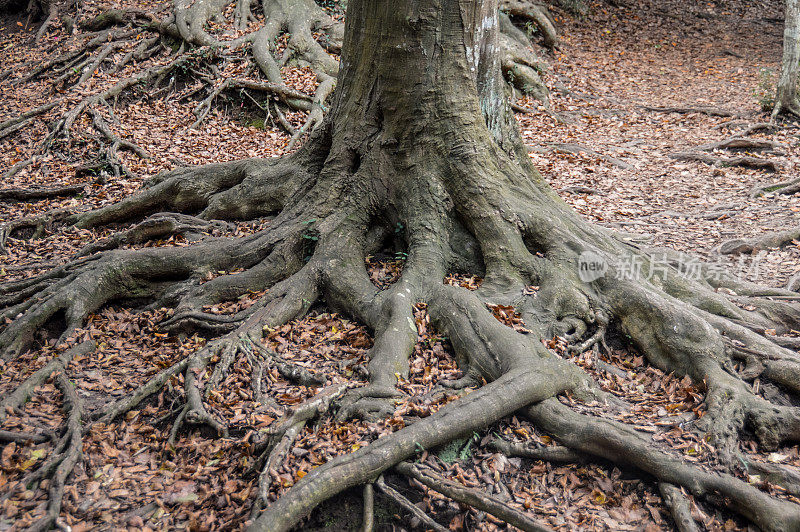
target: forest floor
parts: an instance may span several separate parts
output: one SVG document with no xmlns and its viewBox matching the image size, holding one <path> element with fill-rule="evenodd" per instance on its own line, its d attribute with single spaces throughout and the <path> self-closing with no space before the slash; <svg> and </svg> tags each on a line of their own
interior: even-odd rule
<svg viewBox="0 0 800 532">
<path fill-rule="evenodd" d="M 517 116 L 533 160 L 561 196 L 590 221 L 652 237 L 654 243 L 714 262 L 760 283 L 782 287 L 800 271 L 800 243 L 752 255 L 722 256 L 716 250 L 722 242 L 800 224 L 799 195 L 749 195 L 754 186 L 796 176 L 800 162 L 799 129 L 789 123 L 780 131 L 748 137 L 781 143 L 772 155 L 754 154 L 777 162 L 777 172 L 676 160 L 672 155 L 727 138 L 753 124 L 768 120 L 759 105 L 774 87 L 782 47 L 781 1 L 690 2 L 649 0 L 616 7 L 596 1 L 589 16 L 581 20 L 557 11 L 562 37 L 561 47 L 546 57 L 553 70 L 545 76 L 552 93 L 550 110 L 525 101 L 538 112 Z M 163 392 L 112 425 L 92 424 L 84 437 L 83 460 L 68 479 L 60 523 L 73 529 L 237 529 L 245 525 L 256 493 L 252 436 L 266 430 L 286 409 L 314 395 L 316 388 L 291 385 L 273 369 L 263 376 L 274 404 L 256 403 L 250 388 L 251 368 L 242 360 L 209 397 L 212 411 L 229 425 L 229 438 L 217 438 L 203 430 L 181 431 L 172 446 L 167 441 L 183 383 L 177 379 Z M 89 183 L 82 195 L 31 202 L 0 201 L 0 223 L 52 209 L 90 209 L 134 193 L 144 178 L 172 167 L 284 154 L 289 136 L 240 100 L 221 100 L 197 130 L 191 84 L 176 84 L 139 99 L 122 99 L 101 112 L 118 135 L 141 146 L 151 157 L 119 152 L 131 174 L 115 178 L 85 167 L 99 150 L 88 116 L 76 125 L 70 151 L 44 155 L 0 183 L 0 189 Z M 538 516 L 557 530 L 672 530 L 674 525 L 654 483 L 605 463 L 558 464 L 505 457 L 487 447 L 494 436 L 548 445 L 551 438 L 513 416 L 488 431 L 422 455 L 427 464 L 453 479 L 488 492 Z M 141 312 L 113 305 L 99 311 L 76 337 L 96 339 L 98 350 L 73 360 L 67 372 L 90 411 L 132 389 L 204 343 L 204 338 L 165 335 L 157 329 L 169 310 Z M 415 310 L 420 339 L 411 361 L 411 377 L 399 386 L 406 393 L 392 418 L 379 423 L 322 421 L 305 429 L 283 464 L 274 471 L 271 496 L 277 496 L 314 467 L 431 412 L 454 397 L 420 399 L 440 380 L 459 375 L 447 341 L 431 329 L 424 307 Z M 596 365 L 590 352 L 575 358 L 607 390 L 636 405 L 623 419 L 690 460 L 713 466 L 709 444 L 691 431 L 691 422 L 704 414 L 702 387 L 647 366 L 636 352 L 615 348 Z M 320 306 L 307 318 L 268 332 L 267 346 L 332 383 L 364 384 L 365 355 L 373 340 L 364 328 Z M 50 80 L 17 83 L 44 58 L 74 44 L 58 23 L 36 47 L 30 43 L 37 27 L 20 18 L 0 18 L 0 94 L 0 122 L 58 96 Z M 23 528 L 45 513 L 48 481 L 20 487 L 18 482 L 48 458 L 53 443 L 0 443 L 0 530 Z M 7 255 L 0 255 L 0 281 L 29 276 L 63 263 L 80 247 L 111 232 L 60 228 L 34 240 L 9 239 Z M 387 481 L 452 530 L 501 530 L 491 516 L 463 508 L 424 487 L 387 474 Z M 40 386 L 24 409 L 8 413 L 1 430 L 47 433 L 63 423 L 62 398 L 54 382 Z M 34 124 L 0 141 L 0 176 L 33 155 L 54 115 L 45 115 Z M 359 523 L 360 493 L 349 493 L 314 514 L 303 529 L 356 530 Z M 64 347 L 47 344 L 0 368 L 0 397 Z M 743 521 L 693 499 L 693 516 L 709 530 L 748 530 Z M 378 494 L 378 530 L 412 530 L 418 524 L 390 501 Z M 366 266 L 379 287 L 395 280 L 403 266 L 402 255 L 374 257 Z M 754 459 L 800 467 L 797 445 L 764 456 L 743 444 Z M 307 70 L 284 72 L 294 87 L 312 93 L 315 81 Z M 85 86 L 84 96 L 114 82 L 120 74 L 100 70 Z M 210 311 L 224 313 L 253 303 L 259 292 Z M 655 107 L 705 107 L 729 113 L 665 112 Z M 168 5 L 142 0 L 125 0 L 125 6 L 157 11 Z M 496 307 L 497 319 L 516 326 L 513 309 Z M 86 0 L 83 9 L 90 14 L 112 6 L 100 0 Z M 782 497 L 779 488 L 753 476 L 747 480 Z M 447 281 L 473 287 L 478 278 L 451 277 Z M 255 231 L 255 224 L 239 224 L 236 235 Z M 180 237 L 149 245 L 187 245 Z M 290 113 L 287 118 L 299 126 L 304 116 Z M 554 338 L 550 347 L 563 350 L 563 342 Z"/>
</svg>

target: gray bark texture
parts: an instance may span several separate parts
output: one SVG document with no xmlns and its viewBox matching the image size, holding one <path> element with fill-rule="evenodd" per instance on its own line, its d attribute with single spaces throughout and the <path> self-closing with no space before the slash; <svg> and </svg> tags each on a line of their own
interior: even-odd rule
<svg viewBox="0 0 800 532">
<path fill-rule="evenodd" d="M 781 66 L 781 71 L 777 86 L 775 106 L 773 112 L 773 117 L 782 113 L 800 116 L 800 104 L 797 93 L 798 73 L 800 69 L 800 2 L 796 0 L 786 0 L 783 51 Z"/>
</svg>

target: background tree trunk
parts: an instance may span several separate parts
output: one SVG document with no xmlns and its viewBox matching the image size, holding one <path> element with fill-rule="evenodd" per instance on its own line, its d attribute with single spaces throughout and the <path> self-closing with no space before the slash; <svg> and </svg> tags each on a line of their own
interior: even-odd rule
<svg viewBox="0 0 800 532">
<path fill-rule="evenodd" d="M 793 114 L 800 117 L 800 102 L 797 95 L 798 72 L 800 71 L 800 2 L 796 0 L 786 0 L 784 37 L 783 42 L 783 52 L 780 75 L 777 86 L 775 106 L 772 114 L 774 118 L 780 113 Z"/>
</svg>

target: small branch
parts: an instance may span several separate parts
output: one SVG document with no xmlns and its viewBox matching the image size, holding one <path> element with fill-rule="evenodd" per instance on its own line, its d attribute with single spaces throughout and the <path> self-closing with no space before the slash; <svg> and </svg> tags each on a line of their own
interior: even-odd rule
<svg viewBox="0 0 800 532">
<path fill-rule="evenodd" d="M 449 532 L 449 529 L 441 525 L 435 521 L 417 506 L 385 482 L 382 475 L 377 480 L 375 484 L 384 494 L 394 500 L 400 506 L 409 512 L 423 523 L 424 527 L 432 529 L 436 532 Z"/>
<path fill-rule="evenodd" d="M 485 512 L 509 524 L 527 532 L 551 532 L 550 528 L 531 518 L 523 512 L 512 507 L 505 503 L 477 490 L 471 489 L 440 476 L 427 469 L 424 470 L 417 465 L 407 462 L 401 462 L 394 467 L 399 473 L 416 480 L 429 488 L 442 494 L 460 503 L 468 505 Z"/>
<path fill-rule="evenodd" d="M 692 113 L 705 114 L 710 116 L 727 117 L 740 117 L 742 114 L 711 106 L 687 106 L 665 107 L 643 106 L 645 110 L 657 112 L 668 113 L 690 114 Z"/>
</svg>

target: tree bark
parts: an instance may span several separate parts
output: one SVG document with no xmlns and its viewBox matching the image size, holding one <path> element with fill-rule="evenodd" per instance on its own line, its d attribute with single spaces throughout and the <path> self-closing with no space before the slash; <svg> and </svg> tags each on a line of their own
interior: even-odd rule
<svg viewBox="0 0 800 532">
<path fill-rule="evenodd" d="M 800 69 L 800 2 L 796 0 L 786 0 L 783 51 L 780 76 L 777 85 L 775 106 L 773 112 L 773 118 L 781 113 L 792 114 L 800 117 L 800 104 L 797 93 L 798 73 Z"/>
</svg>

